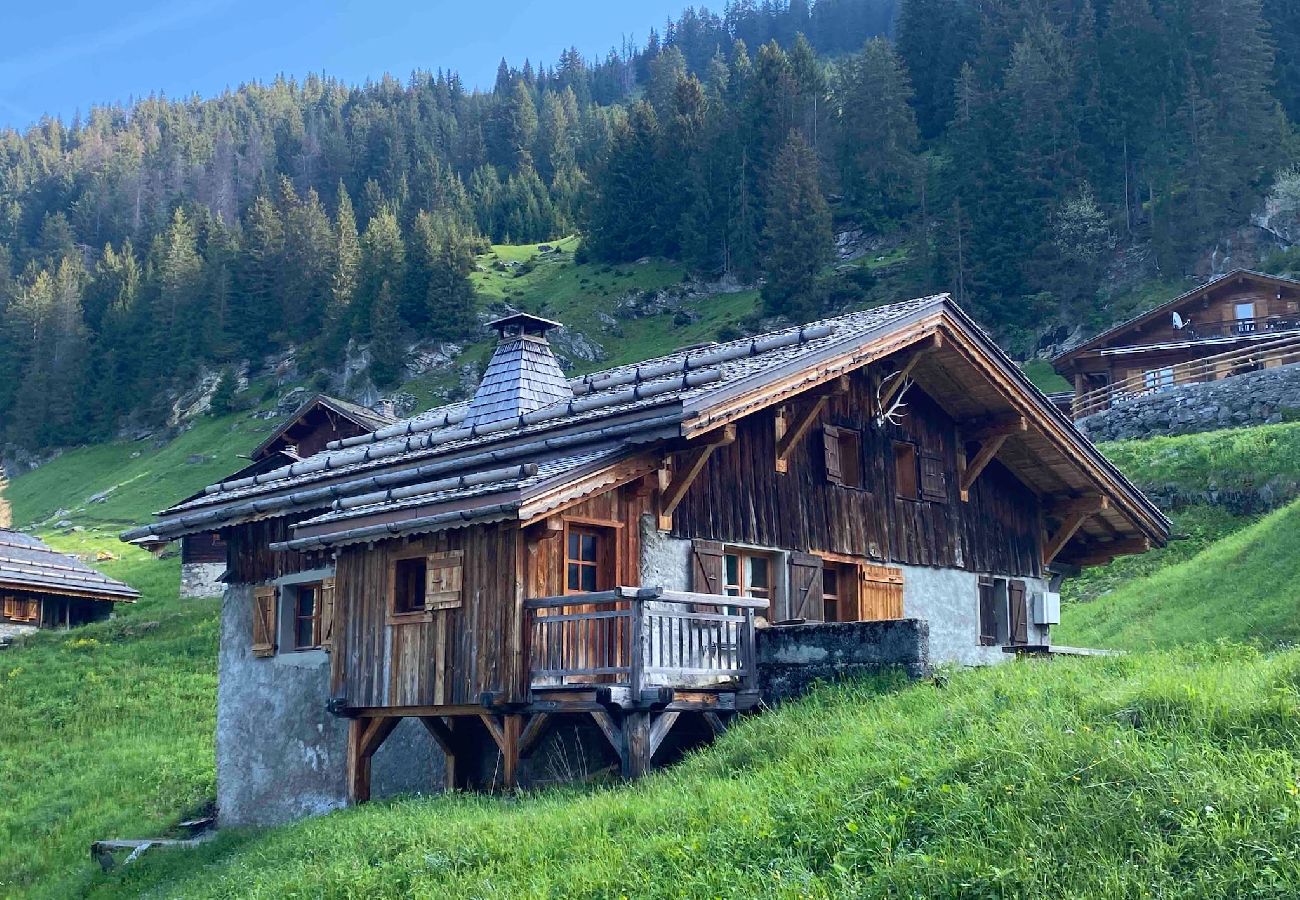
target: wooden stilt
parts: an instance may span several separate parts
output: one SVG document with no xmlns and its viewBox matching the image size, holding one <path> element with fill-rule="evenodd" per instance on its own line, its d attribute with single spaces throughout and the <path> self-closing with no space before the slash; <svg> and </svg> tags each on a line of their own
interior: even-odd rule
<svg viewBox="0 0 1300 900">
<path fill-rule="evenodd" d="M 348 783 L 349 801 L 354 804 L 364 803 L 370 799 L 371 785 L 371 763 L 374 754 L 399 723 L 401 717 L 394 716 L 382 718 L 353 719 L 350 725 L 348 749 Z"/>
<path fill-rule="evenodd" d="M 622 761 L 622 772 L 625 777 L 631 779 L 642 777 L 649 771 L 652 752 L 651 743 L 651 712 L 631 711 L 624 716 L 622 727 L 623 742 L 625 749 Z"/>
<path fill-rule="evenodd" d="M 449 792 L 466 788 L 465 779 L 467 760 L 464 756 L 466 749 L 455 723 L 455 719 L 435 716 L 421 716 L 420 720 L 443 751 L 445 760 L 445 790 Z"/>
</svg>

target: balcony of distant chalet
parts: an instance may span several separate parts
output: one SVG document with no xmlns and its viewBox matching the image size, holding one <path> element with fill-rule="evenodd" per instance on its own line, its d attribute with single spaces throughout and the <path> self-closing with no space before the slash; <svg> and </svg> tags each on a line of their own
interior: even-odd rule
<svg viewBox="0 0 1300 900">
<path fill-rule="evenodd" d="M 768 600 L 670 591 L 659 588 L 619 587 L 611 590 L 529 600 L 525 602 L 530 684 L 535 708 L 551 703 L 563 705 L 593 694 L 602 702 L 633 708 L 682 696 L 681 692 L 756 693 L 755 617 L 767 609 Z"/>
<path fill-rule="evenodd" d="M 1181 338 L 1192 341 L 1219 340 L 1300 330 L 1300 317 L 1271 315 L 1262 317 L 1233 319 L 1211 322 L 1189 322 L 1179 333 Z"/>
</svg>

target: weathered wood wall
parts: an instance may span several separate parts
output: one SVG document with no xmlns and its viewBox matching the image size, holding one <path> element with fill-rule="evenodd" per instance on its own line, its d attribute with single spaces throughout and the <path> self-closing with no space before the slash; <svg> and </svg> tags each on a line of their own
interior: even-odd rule
<svg viewBox="0 0 1300 900">
<path fill-rule="evenodd" d="M 227 548 L 225 543 L 219 535 L 212 532 L 204 532 L 183 537 L 181 543 L 181 560 L 183 564 L 204 563 L 225 563 L 227 559 Z"/>
<path fill-rule="evenodd" d="M 520 598 L 516 596 L 517 528 L 487 525 L 339 550 L 337 559 L 332 690 L 352 707 L 377 707 L 478 704 L 484 691 L 507 692 L 512 698 L 520 681 Z M 395 559 L 414 553 L 436 553 L 456 550 L 464 551 L 460 607 L 435 611 L 417 621 L 390 621 L 390 579 Z"/>
<path fill-rule="evenodd" d="M 908 392 L 902 424 L 877 427 L 872 420 L 866 375 L 854 374 L 850 393 L 836 396 L 790 458 L 787 474 L 775 471 L 775 409 L 759 413 L 739 423 L 736 442 L 717 450 L 678 508 L 673 520 L 673 535 L 792 550 L 848 555 L 889 562 L 1031 576 L 1039 575 L 1039 503 L 1035 495 L 995 461 L 977 479 L 968 503 L 959 500 L 957 478 L 958 431 L 955 423 L 917 386 Z M 922 455 L 932 455 L 943 474 L 942 500 L 909 500 L 896 497 L 893 441 L 913 441 Z M 822 423 L 858 430 L 862 437 L 863 478 L 860 489 L 831 484 L 825 476 Z"/>
<path fill-rule="evenodd" d="M 264 584 L 286 575 L 331 566 L 330 553 L 318 551 L 307 553 L 271 551 L 269 544 L 290 539 L 290 525 L 318 513 L 303 513 L 294 518 L 275 518 L 223 529 L 220 534 L 226 544 L 227 564 L 226 583 L 231 584 Z"/>
</svg>

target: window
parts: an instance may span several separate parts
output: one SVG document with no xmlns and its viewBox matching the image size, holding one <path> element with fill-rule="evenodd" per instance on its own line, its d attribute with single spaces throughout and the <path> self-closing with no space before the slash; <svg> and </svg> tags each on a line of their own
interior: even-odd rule
<svg viewBox="0 0 1300 900">
<path fill-rule="evenodd" d="M 914 500 L 920 500 L 918 457 L 916 445 L 909 442 L 895 441 L 894 446 L 894 455 L 896 486 L 896 492 L 899 499 Z"/>
<path fill-rule="evenodd" d="M 424 614 L 425 608 L 427 577 L 427 562 L 424 556 L 396 559 L 394 570 L 393 615 L 405 615 Z"/>
<path fill-rule="evenodd" d="M 997 610 L 997 587 L 992 579 L 982 577 L 979 582 L 979 642 L 981 646 L 996 646 L 999 642 L 999 634 Z"/>
<path fill-rule="evenodd" d="M 610 589 L 614 586 L 613 539 L 610 530 L 594 526 L 570 524 L 567 529 L 565 569 L 565 593 L 587 593 Z"/>
<path fill-rule="evenodd" d="M 1255 331 L 1255 306 L 1253 302 L 1244 302 L 1235 304 L 1234 313 L 1236 321 L 1235 325 L 1237 333 L 1242 334 L 1247 334 Z"/>
<path fill-rule="evenodd" d="M 747 597 L 770 600 L 772 596 L 772 568 L 770 556 L 739 550 L 729 550 L 725 555 L 725 582 L 724 591 L 726 596 Z"/>
<path fill-rule="evenodd" d="M 827 480 L 834 484 L 857 489 L 862 487 L 862 466 L 861 433 L 855 430 L 826 424 L 823 428 L 824 455 Z"/>
<path fill-rule="evenodd" d="M 321 646 L 320 587 L 319 583 L 295 587 L 291 591 L 293 595 L 293 650 L 317 649 Z"/>
<path fill-rule="evenodd" d="M 850 591 L 854 580 L 852 573 L 842 571 L 845 567 L 837 564 L 827 563 L 823 572 L 823 592 L 824 618 L 826 622 L 834 622 L 851 621 L 856 611 L 850 607 L 851 596 L 846 596 L 845 592 Z"/>
<path fill-rule="evenodd" d="M 1146 371 L 1143 375 L 1144 386 L 1147 391 L 1162 391 L 1175 385 L 1175 373 L 1173 367 L 1162 367 L 1162 368 Z"/>
<path fill-rule="evenodd" d="M 39 615 L 38 604 L 34 598 L 21 598 L 6 596 L 3 602 L 3 616 L 11 621 L 28 623 L 36 621 Z"/>
</svg>

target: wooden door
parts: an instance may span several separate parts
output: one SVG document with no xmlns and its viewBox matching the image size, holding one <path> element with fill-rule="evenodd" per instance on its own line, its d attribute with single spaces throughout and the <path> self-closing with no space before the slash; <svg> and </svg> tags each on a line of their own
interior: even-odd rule
<svg viewBox="0 0 1300 900">
<path fill-rule="evenodd" d="M 1011 643 L 1023 645 L 1028 643 L 1028 614 L 1026 584 L 1022 581 L 1011 581 L 1008 585 L 1008 595 Z"/>
</svg>

